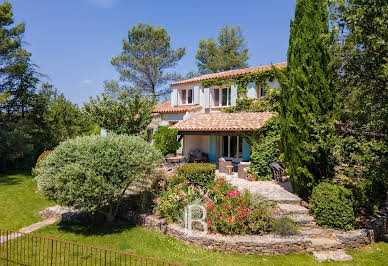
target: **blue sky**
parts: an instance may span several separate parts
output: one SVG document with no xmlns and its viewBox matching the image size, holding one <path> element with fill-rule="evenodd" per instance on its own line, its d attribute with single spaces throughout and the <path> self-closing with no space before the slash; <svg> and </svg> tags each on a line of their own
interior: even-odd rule
<svg viewBox="0 0 388 266">
<path fill-rule="evenodd" d="M 196 69 L 195 55 L 198 48 L 199 40 L 217 36 L 219 30 L 224 24 L 235 25 L 240 25 L 247 40 L 250 54 L 249 65 L 253 66 L 286 61 L 289 33 L 289 22 L 293 17 L 296 0 L 189 0 L 32 0 L 12 0 L 16 22 L 26 22 L 26 30 L 25 39 L 28 44 L 27 49 L 32 52 L 33 62 L 40 66 L 40 72 L 49 76 L 49 81 L 75 103 L 81 103 L 102 92 L 104 80 L 117 79 L 118 75 L 110 63 L 110 59 L 120 53 L 122 46 L 122 39 L 127 37 L 128 29 L 140 22 L 165 27 L 171 38 L 172 47 L 186 47 L 186 54 L 175 69 L 176 72 L 183 74 Z"/>
</svg>

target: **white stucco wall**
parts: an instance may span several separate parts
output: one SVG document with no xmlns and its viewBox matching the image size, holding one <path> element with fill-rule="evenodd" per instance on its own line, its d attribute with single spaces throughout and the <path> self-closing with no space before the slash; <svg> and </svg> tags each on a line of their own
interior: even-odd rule
<svg viewBox="0 0 388 266">
<path fill-rule="evenodd" d="M 272 81 L 268 81 L 266 82 L 268 86 L 272 89 L 278 89 L 280 88 L 280 84 L 277 79 L 275 79 L 271 82 Z"/>
<path fill-rule="evenodd" d="M 210 139 L 209 136 L 191 135 L 185 135 L 184 138 L 184 145 L 183 154 L 186 155 L 191 151 L 197 149 L 201 150 L 200 151 L 208 154 L 209 152 L 209 143 Z"/>
</svg>

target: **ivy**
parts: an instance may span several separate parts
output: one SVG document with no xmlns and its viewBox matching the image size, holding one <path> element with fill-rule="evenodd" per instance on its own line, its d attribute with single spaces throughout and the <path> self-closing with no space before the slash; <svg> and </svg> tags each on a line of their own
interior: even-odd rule
<svg viewBox="0 0 388 266">
<path fill-rule="evenodd" d="M 259 71 L 255 72 L 237 76 L 232 78 L 219 78 L 206 80 L 202 81 L 202 86 L 205 88 L 209 88 L 213 86 L 221 86 L 228 85 L 237 84 L 238 88 L 237 94 L 241 97 L 246 96 L 247 92 L 247 87 L 250 82 L 262 83 L 268 80 L 272 82 L 276 78 L 276 73 L 275 69 L 267 69 L 269 70 Z M 287 68 L 282 68 L 283 71 Z"/>
</svg>

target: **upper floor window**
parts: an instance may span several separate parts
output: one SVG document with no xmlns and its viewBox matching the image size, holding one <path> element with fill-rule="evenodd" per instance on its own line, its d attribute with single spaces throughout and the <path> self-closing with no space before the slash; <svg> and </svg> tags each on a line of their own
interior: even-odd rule
<svg viewBox="0 0 388 266">
<path fill-rule="evenodd" d="M 230 106 L 231 99 L 231 88 L 216 88 L 218 89 L 213 89 L 213 106 L 216 107 Z"/>
<path fill-rule="evenodd" d="M 259 92 L 256 94 L 260 96 L 258 97 L 265 97 L 267 96 L 265 91 L 262 85 L 260 84 L 258 84 L 257 88 L 257 92 Z"/>
<path fill-rule="evenodd" d="M 189 104 L 193 104 L 193 89 L 183 89 L 181 90 L 180 91 L 180 104 L 182 105 Z"/>
</svg>

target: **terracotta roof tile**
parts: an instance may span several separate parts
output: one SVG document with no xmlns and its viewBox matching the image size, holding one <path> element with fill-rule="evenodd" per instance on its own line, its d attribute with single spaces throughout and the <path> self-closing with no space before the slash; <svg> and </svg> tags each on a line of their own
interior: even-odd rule
<svg viewBox="0 0 388 266">
<path fill-rule="evenodd" d="M 264 66 L 260 66 L 233 70 L 215 73 L 209 74 L 194 78 L 176 82 L 172 83 L 171 82 L 171 86 L 176 86 L 186 84 L 195 83 L 199 83 L 200 81 L 219 78 L 228 78 L 236 76 L 245 74 L 250 73 L 267 70 L 272 68 L 272 65 L 266 65 Z M 283 63 L 272 64 L 277 68 L 282 68 L 287 66 L 287 62 L 281 62 Z"/>
<path fill-rule="evenodd" d="M 272 117 L 275 113 L 265 112 L 254 112 L 250 113 L 223 113 L 201 114 L 189 119 L 180 122 L 172 126 L 180 131 L 247 131 L 256 130 L 260 128 L 264 125 L 265 121 Z"/>
<path fill-rule="evenodd" d="M 189 105 L 177 106 L 175 107 L 171 106 L 171 101 L 169 101 L 156 105 L 156 107 L 154 109 L 154 113 L 178 113 L 190 111 L 194 111 L 202 108 L 201 107 L 200 105 Z"/>
</svg>

